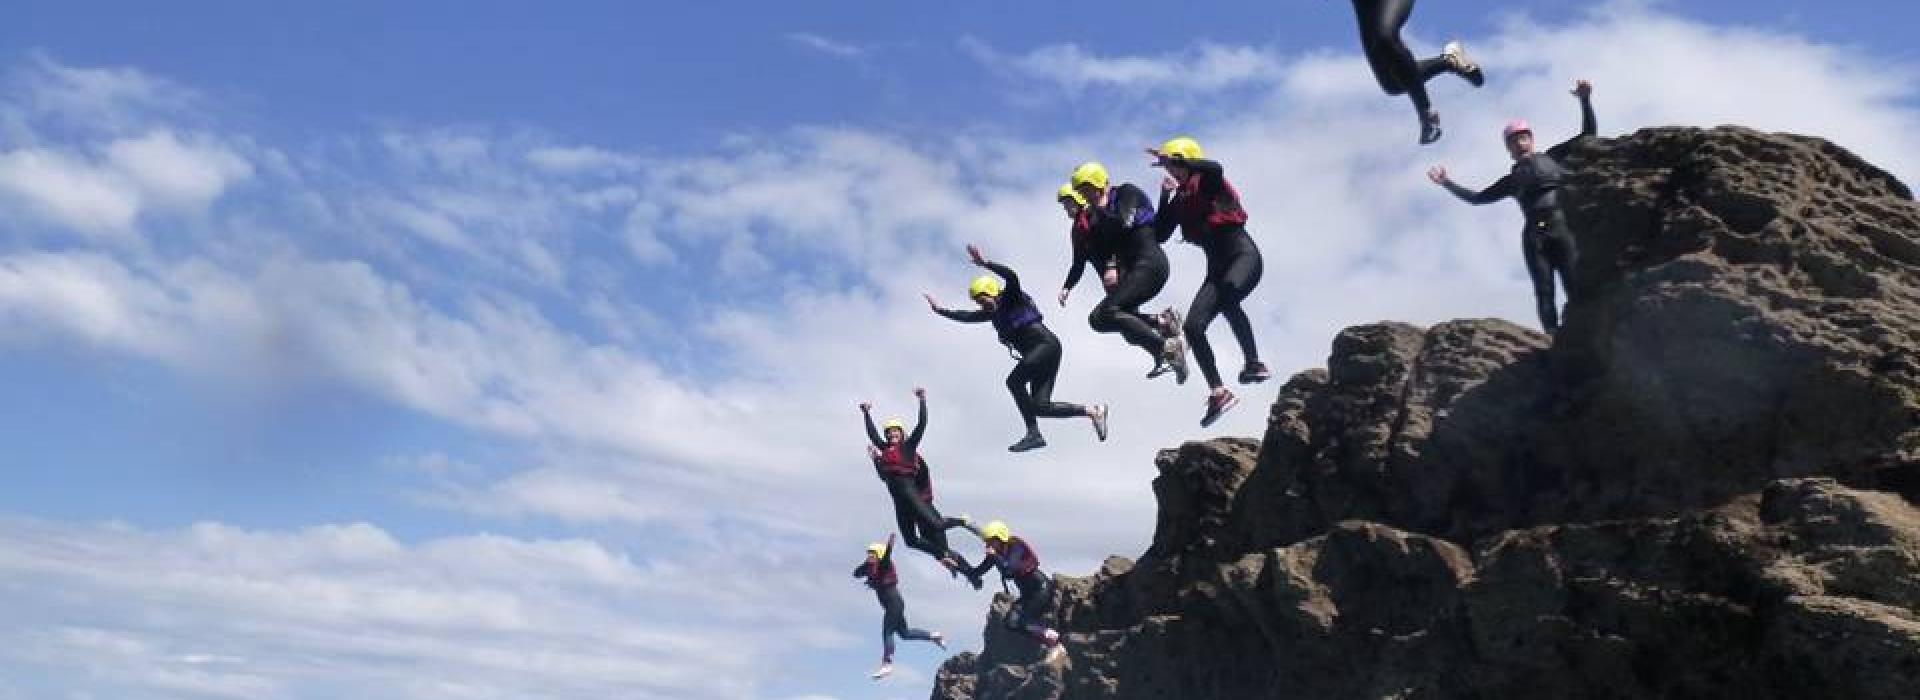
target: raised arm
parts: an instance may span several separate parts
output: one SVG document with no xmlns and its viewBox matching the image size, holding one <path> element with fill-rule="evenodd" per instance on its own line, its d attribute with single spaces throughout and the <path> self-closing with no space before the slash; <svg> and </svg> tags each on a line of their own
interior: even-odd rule
<svg viewBox="0 0 1920 700">
<path fill-rule="evenodd" d="M 915 428 L 905 441 L 909 450 L 917 453 L 917 447 L 923 435 L 927 420 L 927 403 L 923 389 L 916 389 L 915 392 L 918 399 L 918 414 Z"/>
<path fill-rule="evenodd" d="M 980 265 L 991 271 L 1002 278 L 1004 283 L 1002 298 L 1018 299 L 1023 292 L 1020 281 L 1016 273 L 1010 268 L 998 262 L 983 260 Z"/>
<path fill-rule="evenodd" d="M 876 428 L 871 415 L 871 405 L 867 403 L 862 403 L 861 408 L 865 429 L 872 445 L 876 447 L 885 447 L 886 443 Z"/>
<path fill-rule="evenodd" d="M 983 310 L 977 310 L 965 311 L 948 309 L 941 307 L 932 295 L 922 293 L 932 311 L 936 314 L 955 321 L 967 323 L 979 323 L 991 320 L 991 314 Z"/>
</svg>

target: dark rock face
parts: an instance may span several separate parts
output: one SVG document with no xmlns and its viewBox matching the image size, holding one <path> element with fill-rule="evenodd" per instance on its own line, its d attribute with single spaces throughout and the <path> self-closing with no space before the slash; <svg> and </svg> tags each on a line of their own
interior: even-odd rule
<svg viewBox="0 0 1920 700">
<path fill-rule="evenodd" d="M 1115 557 L 1091 578 L 1061 577 L 1057 621 L 1069 649 L 1063 663 L 1043 665 L 1032 642 L 1000 628 L 1009 600 L 995 599 L 984 652 L 957 656 L 941 668 L 933 698 L 1913 698 L 1920 683 L 1920 454 L 1920 209 L 1901 182 L 1821 139 L 1726 129 L 1657 129 L 1574 147 L 1566 200 L 1582 253 L 1575 298 L 1555 339 L 1499 320 L 1454 321 L 1426 329 L 1389 323 L 1350 328 L 1335 338 L 1326 369 L 1300 373 L 1280 388 L 1263 441 L 1216 439 L 1161 452 L 1154 489 L 1161 508 L 1153 543 L 1137 564 Z"/>
</svg>

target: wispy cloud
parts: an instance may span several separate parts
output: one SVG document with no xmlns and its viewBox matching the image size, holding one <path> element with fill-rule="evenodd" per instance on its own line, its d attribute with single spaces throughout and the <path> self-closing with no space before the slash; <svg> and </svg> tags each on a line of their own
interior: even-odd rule
<svg viewBox="0 0 1920 700">
<path fill-rule="evenodd" d="M 1285 67 L 1280 57 L 1265 49 L 1204 43 L 1195 49 L 1152 56 L 1098 55 L 1076 44 L 1047 45 L 1019 54 L 1008 54 L 975 37 L 961 39 L 961 48 L 983 65 L 1026 79 L 1052 83 L 1073 92 L 1099 87 L 1141 92 L 1169 89 L 1188 91 L 1210 91 L 1250 83 L 1271 83 L 1282 75 Z"/>
<path fill-rule="evenodd" d="M 858 58 L 863 56 L 868 52 L 865 48 L 812 33 L 802 32 L 794 32 L 786 35 L 786 39 L 790 42 L 805 48 L 839 58 Z"/>
</svg>

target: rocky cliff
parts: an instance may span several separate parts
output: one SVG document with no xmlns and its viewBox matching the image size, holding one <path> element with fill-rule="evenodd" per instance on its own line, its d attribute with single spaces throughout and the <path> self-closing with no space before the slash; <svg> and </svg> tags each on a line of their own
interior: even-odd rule
<svg viewBox="0 0 1920 700">
<path fill-rule="evenodd" d="M 1061 577 L 1056 620 L 1069 645 L 1065 661 L 1042 665 L 1031 642 L 1000 627 L 1007 600 L 995 599 L 983 653 L 955 656 L 940 669 L 935 700 L 1131 698 L 1913 698 L 1920 687 L 1920 323 L 1920 208 L 1902 183 L 1846 151 L 1816 138 L 1722 129 L 1653 129 L 1575 147 L 1567 203 L 1581 249 L 1577 295 L 1556 338 L 1496 320 L 1456 321 L 1426 329 L 1388 323 L 1350 328 L 1335 338 L 1326 369 L 1301 373 L 1281 387 L 1263 440 L 1217 439 L 1161 452 L 1154 489 L 1161 507 L 1153 544 L 1136 563 L 1114 557 L 1091 577 Z"/>
</svg>

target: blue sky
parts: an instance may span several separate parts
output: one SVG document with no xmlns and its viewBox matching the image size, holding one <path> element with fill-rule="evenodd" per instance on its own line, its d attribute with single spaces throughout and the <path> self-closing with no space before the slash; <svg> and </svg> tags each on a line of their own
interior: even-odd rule
<svg viewBox="0 0 1920 700">
<path fill-rule="evenodd" d="M 845 573 L 892 519 L 862 460 L 855 403 L 906 413 L 916 383 L 934 396 L 929 444 L 945 509 L 1006 518 L 1040 545 L 1057 573 L 1088 573 L 1105 554 L 1137 555 L 1151 531 L 1153 450 L 1214 434 L 1258 434 L 1274 387 L 1256 388 L 1216 431 L 1197 429 L 1202 389 L 1140 382 L 1141 357 L 1085 327 L 1088 289 L 1048 316 L 1069 347 L 1060 398 L 1115 404 L 1115 440 L 1095 445 L 1082 422 L 1050 423 L 1048 451 L 1007 457 L 1017 426 L 999 383 L 1008 361 L 987 335 L 928 316 L 919 292 L 961 301 L 964 242 L 979 242 L 1043 291 L 1059 283 L 1066 256 L 1052 190 L 1076 162 L 1095 157 L 1150 188 L 1139 148 L 1191 133 L 1223 160 L 1248 201 L 1268 273 L 1252 305 L 1263 355 L 1282 375 L 1318 364 L 1339 327 L 1381 319 L 1532 318 L 1509 206 L 1465 208 L 1420 177 L 1435 162 L 1472 184 L 1502 172 L 1496 125 L 1525 114 L 1543 131 L 1578 128 L 1567 83 L 1592 77 L 1603 135 L 1648 125 L 1736 123 L 1829 136 L 1912 181 L 1920 169 L 1913 8 L 1868 2 L 1509 3 L 1422 3 L 1408 29 L 1417 53 L 1462 36 L 1490 70 L 1489 88 L 1435 82 L 1447 140 L 1420 150 L 1405 102 L 1380 95 L 1355 51 L 1349 6 L 1325 1 L 1214 4 L 1168 14 L 1164 5 L 923 7 L 898 3 L 659 6 L 592 2 L 539 12 L 517 3 L 334 3 L 299 9 L 246 3 L 18 3 L 0 26 L 0 387 L 0 541 L 0 615 L 0 697 L 922 697 L 939 654 L 908 644 L 899 678 L 869 683 L 879 611 Z M 975 647 L 987 597 L 958 588 L 917 557 L 905 563 L 910 617 Z M 1188 303 L 1200 256 L 1180 245 L 1163 305 Z M 1217 327 L 1214 340 L 1228 373 L 1239 356 Z"/>
</svg>

